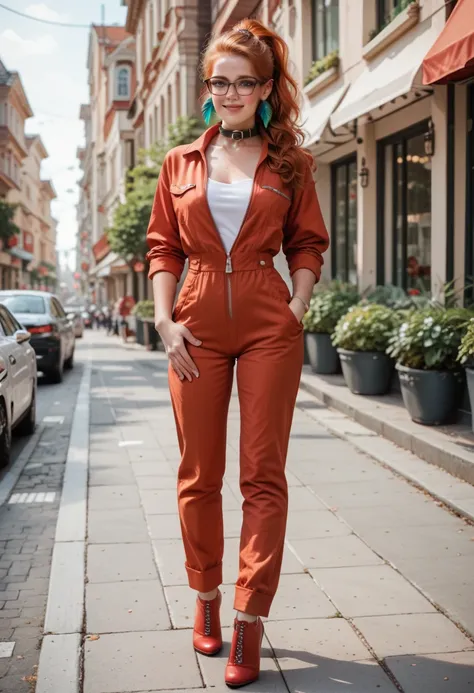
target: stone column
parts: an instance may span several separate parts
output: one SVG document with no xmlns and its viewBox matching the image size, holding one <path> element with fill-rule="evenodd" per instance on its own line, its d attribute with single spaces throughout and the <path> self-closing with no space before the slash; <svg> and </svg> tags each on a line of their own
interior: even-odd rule
<svg viewBox="0 0 474 693">
<path fill-rule="evenodd" d="M 377 188 L 376 143 L 373 123 L 368 123 L 359 127 L 358 136 L 362 141 L 357 145 L 357 167 L 358 175 L 362 167 L 362 159 L 365 159 L 365 166 L 369 169 L 368 187 L 362 188 L 360 176 L 358 176 L 357 193 L 357 269 L 359 291 L 376 286 L 376 253 L 377 239 L 376 232 L 377 210 L 377 201 L 376 192 Z"/>
</svg>

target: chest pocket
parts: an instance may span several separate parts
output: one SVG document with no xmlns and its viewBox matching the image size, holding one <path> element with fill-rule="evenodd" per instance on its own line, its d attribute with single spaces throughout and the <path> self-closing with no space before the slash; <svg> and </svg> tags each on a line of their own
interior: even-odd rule
<svg viewBox="0 0 474 693">
<path fill-rule="evenodd" d="M 174 209 L 178 220 L 187 221 L 190 209 L 194 199 L 194 192 L 196 187 L 196 183 L 186 183 L 182 184 L 172 183 L 169 189 L 172 196 Z"/>
</svg>

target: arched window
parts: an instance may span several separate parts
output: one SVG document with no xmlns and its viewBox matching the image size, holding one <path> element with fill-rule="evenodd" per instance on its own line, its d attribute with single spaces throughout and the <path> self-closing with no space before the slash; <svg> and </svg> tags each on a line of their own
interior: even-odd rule
<svg viewBox="0 0 474 693">
<path fill-rule="evenodd" d="M 122 67 L 118 69 L 117 78 L 117 96 L 123 98 L 128 99 L 130 96 L 130 71 L 128 67 Z"/>
</svg>

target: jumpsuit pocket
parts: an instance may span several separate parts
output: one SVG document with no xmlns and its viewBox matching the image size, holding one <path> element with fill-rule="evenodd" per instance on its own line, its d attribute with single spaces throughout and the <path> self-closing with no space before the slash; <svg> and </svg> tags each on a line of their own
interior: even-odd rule
<svg viewBox="0 0 474 693">
<path fill-rule="evenodd" d="M 190 296 L 197 279 L 198 273 L 196 272 L 188 272 L 185 281 L 179 293 L 178 297 L 173 313 L 173 321 L 176 322 L 183 310 L 186 305 L 188 304 Z"/>
<path fill-rule="evenodd" d="M 262 185 L 262 189 L 268 190 L 284 198 L 290 202 L 292 201 L 290 196 L 285 193 L 282 191 L 274 187 L 267 185 Z"/>
<path fill-rule="evenodd" d="M 299 321 L 289 306 L 289 302 L 291 301 L 291 294 L 287 285 L 277 270 L 270 270 L 270 272 L 266 273 L 267 279 L 271 293 L 279 302 L 284 304 L 285 311 L 290 322 L 301 329 L 303 329 L 303 323 Z"/>
<path fill-rule="evenodd" d="M 188 195 L 188 193 L 196 188 L 196 183 L 186 183 L 180 184 L 172 183 L 169 189 L 173 199 L 173 205 L 177 218 L 183 222 L 186 222 L 189 216 L 189 207 L 193 197 Z"/>
</svg>

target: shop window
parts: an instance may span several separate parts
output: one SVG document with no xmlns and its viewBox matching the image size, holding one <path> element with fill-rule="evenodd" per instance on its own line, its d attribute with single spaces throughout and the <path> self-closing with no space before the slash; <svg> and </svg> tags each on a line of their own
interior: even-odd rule
<svg viewBox="0 0 474 693">
<path fill-rule="evenodd" d="M 467 140 L 466 144 L 467 158 L 466 183 L 466 217 L 465 240 L 465 302 L 470 305 L 474 300 L 474 285 L 473 281 L 474 277 L 474 131 L 472 125 L 474 118 L 474 85 L 470 84 L 467 90 L 467 121 L 470 125 L 467 129 Z"/>
<path fill-rule="evenodd" d="M 379 238 L 383 234 L 384 255 L 391 269 L 392 283 L 414 294 L 431 291 L 431 158 L 425 153 L 424 134 L 428 128 L 427 124 L 423 123 L 403 133 L 399 133 L 380 145 L 383 149 L 383 156 L 379 158 L 379 165 L 384 168 L 380 173 L 383 179 L 384 194 L 379 202 L 383 207 L 379 216 L 380 221 Z"/>
<path fill-rule="evenodd" d="M 332 165 L 332 201 L 331 248 L 332 274 L 333 278 L 352 283 L 357 285 L 357 161 L 355 156 Z"/>
<path fill-rule="evenodd" d="M 313 61 L 319 60 L 338 50 L 339 46 L 339 0 L 312 0 L 311 6 L 312 14 L 312 43 Z"/>
</svg>

